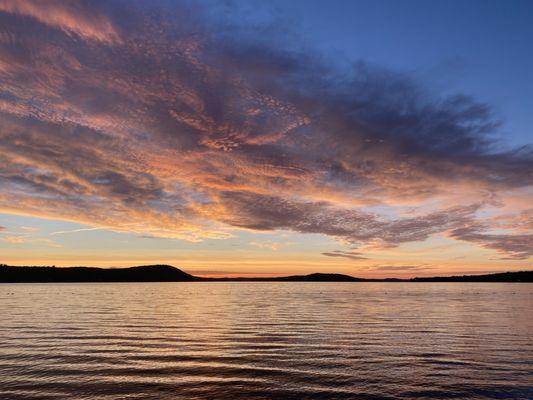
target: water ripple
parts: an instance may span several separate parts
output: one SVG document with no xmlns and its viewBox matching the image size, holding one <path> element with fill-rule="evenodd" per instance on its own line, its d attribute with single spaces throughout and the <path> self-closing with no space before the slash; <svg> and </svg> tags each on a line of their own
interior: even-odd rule
<svg viewBox="0 0 533 400">
<path fill-rule="evenodd" d="M 431 399 L 435 398 L 486 399 L 533 399 L 533 284 L 491 284 L 281 283 L 240 283 L 42 284 L 0 284 L 0 400 L 35 399 L 247 399 Z"/>
</svg>

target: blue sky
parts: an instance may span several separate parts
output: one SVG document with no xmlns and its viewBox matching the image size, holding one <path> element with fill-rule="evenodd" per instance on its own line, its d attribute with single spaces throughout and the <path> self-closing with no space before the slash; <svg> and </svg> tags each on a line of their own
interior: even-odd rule
<svg viewBox="0 0 533 400">
<path fill-rule="evenodd" d="M 492 106 L 498 118 L 505 122 L 501 132 L 502 146 L 517 146 L 531 143 L 533 120 L 533 52 L 531 48 L 533 40 L 533 2 L 513 0 L 468 0 L 401 1 L 387 0 L 364 1 L 322 0 L 272 0 L 267 2 L 253 1 L 208 2 L 218 10 L 213 13 L 225 19 L 231 18 L 243 23 L 265 24 L 282 22 L 296 40 L 318 50 L 333 62 L 345 65 L 361 61 L 408 74 L 434 90 L 443 94 L 458 92 L 470 95 Z"/>
</svg>

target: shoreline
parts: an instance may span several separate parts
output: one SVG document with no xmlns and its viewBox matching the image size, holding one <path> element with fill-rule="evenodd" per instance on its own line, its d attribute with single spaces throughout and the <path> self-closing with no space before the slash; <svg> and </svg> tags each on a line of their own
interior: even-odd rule
<svg viewBox="0 0 533 400">
<path fill-rule="evenodd" d="M 151 265 L 122 268 L 72 267 L 38 266 L 10 266 L 2 264 L 0 268 L 0 283 L 112 283 L 157 282 L 337 282 L 375 282 L 398 283 L 437 282 L 453 282 L 462 283 L 466 282 L 491 283 L 533 283 L 533 271 L 523 271 L 476 275 L 429 277 L 418 277 L 406 279 L 396 278 L 386 278 L 380 279 L 368 278 L 359 278 L 348 275 L 332 273 L 314 273 L 306 275 L 298 275 L 274 277 L 249 277 L 215 278 L 195 276 L 169 265 Z"/>
</svg>

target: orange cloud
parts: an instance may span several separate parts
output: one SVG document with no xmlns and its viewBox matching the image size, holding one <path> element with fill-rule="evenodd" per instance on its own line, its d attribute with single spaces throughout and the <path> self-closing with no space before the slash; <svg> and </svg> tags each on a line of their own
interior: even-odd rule
<svg viewBox="0 0 533 400">
<path fill-rule="evenodd" d="M 119 41 L 119 36 L 109 19 L 103 15 L 95 12 L 87 7 L 80 1 L 42 0 L 0 0 L 0 11 L 34 18 L 43 23 L 52 27 L 60 29 L 69 34 L 76 34 L 83 38 L 104 42 L 111 43 Z"/>
</svg>

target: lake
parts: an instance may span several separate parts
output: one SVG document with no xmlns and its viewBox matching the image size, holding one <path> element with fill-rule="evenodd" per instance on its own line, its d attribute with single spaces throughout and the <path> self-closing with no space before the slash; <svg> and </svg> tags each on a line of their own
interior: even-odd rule
<svg viewBox="0 0 533 400">
<path fill-rule="evenodd" d="M 321 283 L 216 282 L 206 283 L 0 284 L 0 399 L 355 399 L 419 399 L 442 398 L 479 399 L 533 399 L 533 284 L 451 283 Z"/>
</svg>

